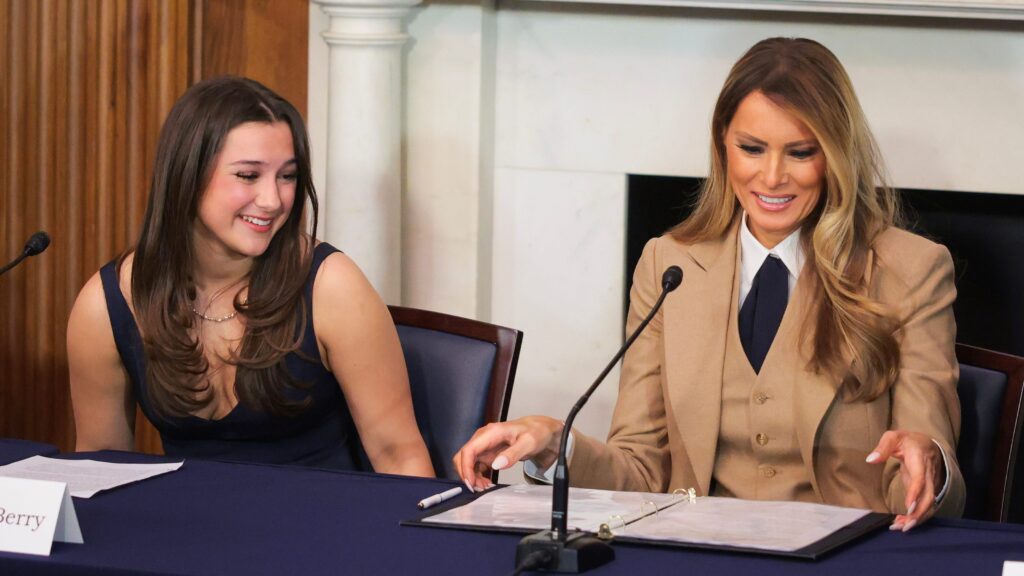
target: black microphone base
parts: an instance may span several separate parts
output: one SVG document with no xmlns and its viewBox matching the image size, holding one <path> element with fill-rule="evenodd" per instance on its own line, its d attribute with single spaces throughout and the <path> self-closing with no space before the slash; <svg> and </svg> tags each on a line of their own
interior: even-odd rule
<svg viewBox="0 0 1024 576">
<path fill-rule="evenodd" d="M 614 551 L 609 544 L 590 533 L 576 531 L 568 534 L 565 540 L 553 539 L 552 532 L 548 530 L 524 537 L 517 546 L 516 557 L 516 566 L 520 566 L 527 556 L 536 552 L 547 552 L 550 560 L 546 565 L 537 567 L 537 571 L 565 573 L 579 573 L 598 567 L 615 559 Z"/>
</svg>

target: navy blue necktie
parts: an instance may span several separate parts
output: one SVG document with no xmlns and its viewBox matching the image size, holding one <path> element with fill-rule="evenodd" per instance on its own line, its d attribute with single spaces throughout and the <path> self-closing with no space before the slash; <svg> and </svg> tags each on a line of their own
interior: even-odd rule
<svg viewBox="0 0 1024 576">
<path fill-rule="evenodd" d="M 755 277 L 750 290 L 741 308 L 739 316 L 739 328 L 742 345 L 750 363 L 757 374 L 760 370 L 777 332 L 788 302 L 788 270 L 780 258 L 768 255 Z"/>
</svg>

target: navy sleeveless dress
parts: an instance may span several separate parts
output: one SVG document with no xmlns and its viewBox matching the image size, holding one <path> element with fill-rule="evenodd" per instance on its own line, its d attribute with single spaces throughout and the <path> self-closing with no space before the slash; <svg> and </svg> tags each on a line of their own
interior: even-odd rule
<svg viewBox="0 0 1024 576">
<path fill-rule="evenodd" d="M 336 380 L 323 366 L 312 321 L 313 283 L 319 268 L 325 258 L 338 250 L 322 242 L 315 249 L 313 261 L 304 289 L 304 300 L 309 314 L 299 354 L 292 352 L 285 357 L 286 368 L 294 379 L 307 385 L 306 389 L 290 389 L 287 394 L 294 400 L 310 399 L 308 405 L 296 416 L 280 417 L 239 404 L 223 418 L 214 420 L 195 417 L 161 417 L 153 408 L 146 385 L 145 356 L 138 327 L 121 291 L 114 262 L 106 264 L 100 272 L 115 342 L 122 361 L 128 373 L 135 396 L 144 414 L 160 432 L 165 452 L 168 456 L 241 461 L 274 464 L 291 464 L 350 470 L 360 469 L 360 446 L 350 412 Z"/>
</svg>

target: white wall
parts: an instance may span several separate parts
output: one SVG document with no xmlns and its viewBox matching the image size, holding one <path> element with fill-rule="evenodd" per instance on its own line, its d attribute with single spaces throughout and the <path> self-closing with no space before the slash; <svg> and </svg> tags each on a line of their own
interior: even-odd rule
<svg viewBox="0 0 1024 576">
<path fill-rule="evenodd" d="M 897 186 L 1024 194 L 1019 169 L 1024 153 L 1024 24 L 1010 23 L 668 8 L 646 8 L 504 1 L 497 7 L 469 2 L 429 2 L 415 11 L 408 28 L 413 40 L 407 55 L 403 295 L 406 304 L 477 317 L 526 331 L 510 416 L 540 412 L 561 417 L 622 341 L 625 177 L 629 173 L 698 176 L 706 174 L 709 120 L 713 102 L 731 64 L 755 41 L 771 36 L 808 36 L 829 46 L 847 66 Z M 579 419 L 581 429 L 603 437 L 616 391 L 611 381 Z M 311 69 L 311 130 L 322 124 L 313 117 L 314 74 Z"/>
<path fill-rule="evenodd" d="M 497 164 L 545 168 L 699 176 L 706 172 L 709 114 L 731 64 L 753 43 L 768 36 L 807 36 L 823 42 L 837 54 L 849 71 L 898 186 L 1011 193 L 1023 191 L 1019 179 L 1008 167 L 1024 158 L 1024 144 L 1018 136 L 1024 124 L 1024 25 L 964 23 L 962 29 L 947 21 L 911 19 L 797 15 L 673 9 L 604 10 L 543 12 L 530 9 L 539 4 L 525 1 L 499 12 Z"/>
</svg>

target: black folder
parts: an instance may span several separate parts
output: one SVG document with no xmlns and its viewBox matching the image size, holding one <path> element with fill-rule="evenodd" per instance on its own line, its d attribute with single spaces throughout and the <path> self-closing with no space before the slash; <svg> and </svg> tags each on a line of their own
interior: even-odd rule
<svg viewBox="0 0 1024 576">
<path fill-rule="evenodd" d="M 781 550 L 692 541 L 666 540 L 631 536 L 627 534 L 613 536 L 609 541 L 613 543 L 671 548 L 693 549 L 783 557 L 815 561 L 839 548 L 891 524 L 894 515 L 875 512 L 870 512 L 853 522 L 802 548 L 794 550 Z M 402 521 L 401 525 L 406 526 L 477 531 L 526 535 L 536 532 L 541 528 L 534 527 L 528 528 L 513 526 L 468 524 L 431 521 L 427 519 L 466 505 L 494 490 L 499 490 L 507 486 L 499 486 L 487 492 L 474 494 L 465 494 L 428 510 L 414 518 Z M 685 502 L 675 505 L 686 506 Z"/>
</svg>

